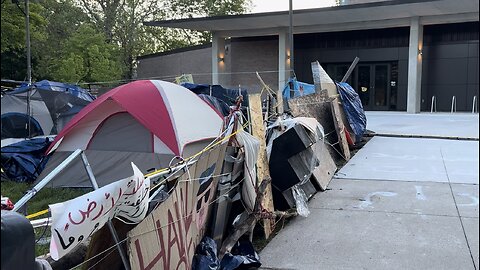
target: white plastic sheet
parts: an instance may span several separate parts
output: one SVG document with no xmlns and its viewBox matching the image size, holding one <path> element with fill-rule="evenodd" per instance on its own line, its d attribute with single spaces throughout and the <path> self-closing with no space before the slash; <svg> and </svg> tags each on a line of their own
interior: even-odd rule
<svg viewBox="0 0 480 270">
<path fill-rule="evenodd" d="M 107 221 L 116 218 L 127 223 L 138 223 L 144 219 L 147 213 L 148 205 L 148 197 L 150 186 L 150 180 L 144 178 L 143 173 L 139 170 L 135 164 L 131 163 L 133 170 L 133 176 L 114 182 L 108 185 L 79 197 L 65 202 L 49 205 L 52 217 L 50 251 L 52 259 L 57 260 L 75 248 L 76 246 L 85 241 L 95 232 L 104 226 Z"/>
<path fill-rule="evenodd" d="M 292 189 L 292 194 L 294 198 L 296 206 L 296 210 L 299 215 L 307 218 L 310 213 L 307 202 L 307 197 L 305 193 L 299 186 L 300 185 L 295 185 Z"/>
<path fill-rule="evenodd" d="M 244 167 L 244 172 L 245 180 L 242 186 L 242 200 L 244 201 L 245 205 L 250 211 L 254 210 L 256 195 L 255 187 L 256 185 L 256 163 L 258 156 L 259 152 L 260 142 L 253 136 L 242 129 L 237 134 L 237 140 L 240 145 L 244 147 L 245 156 Z"/>
</svg>

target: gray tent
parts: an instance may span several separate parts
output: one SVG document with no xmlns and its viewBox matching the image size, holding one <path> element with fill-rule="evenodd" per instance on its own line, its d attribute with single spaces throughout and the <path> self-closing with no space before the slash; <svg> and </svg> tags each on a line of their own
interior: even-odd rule
<svg viewBox="0 0 480 270">
<path fill-rule="evenodd" d="M 19 138 L 32 137 L 40 135 L 54 135 L 58 133 L 73 116 L 95 98 L 86 91 L 78 86 L 44 80 L 33 84 L 29 88 L 26 84 L 10 92 L 2 95 L 1 102 L 1 111 L 2 139 L 9 138 Z"/>
</svg>

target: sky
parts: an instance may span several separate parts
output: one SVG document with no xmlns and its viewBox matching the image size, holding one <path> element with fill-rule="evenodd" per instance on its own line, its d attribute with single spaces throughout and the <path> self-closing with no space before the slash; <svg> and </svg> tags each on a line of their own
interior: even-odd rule
<svg viewBox="0 0 480 270">
<path fill-rule="evenodd" d="M 271 12 L 276 11 L 284 11 L 289 9 L 289 0 L 252 0 L 252 5 L 253 7 L 251 13 Z M 334 6 L 335 4 L 335 0 L 292 0 L 293 10 L 300 9 L 316 8 Z"/>
</svg>

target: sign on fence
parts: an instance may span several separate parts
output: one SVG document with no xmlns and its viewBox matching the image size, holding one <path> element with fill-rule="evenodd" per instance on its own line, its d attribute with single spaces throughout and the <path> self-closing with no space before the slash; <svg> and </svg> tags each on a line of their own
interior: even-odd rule
<svg viewBox="0 0 480 270">
<path fill-rule="evenodd" d="M 49 205 L 52 217 L 50 252 L 53 259 L 57 260 L 72 250 L 78 245 L 87 239 L 95 232 L 104 226 L 107 221 L 116 218 L 125 222 L 138 223 L 145 218 L 148 208 L 148 203 L 150 184 L 150 179 L 145 179 L 142 172 L 131 162 L 133 170 L 133 176 L 114 182 L 101 188 L 76 198 L 65 202 Z"/>
</svg>

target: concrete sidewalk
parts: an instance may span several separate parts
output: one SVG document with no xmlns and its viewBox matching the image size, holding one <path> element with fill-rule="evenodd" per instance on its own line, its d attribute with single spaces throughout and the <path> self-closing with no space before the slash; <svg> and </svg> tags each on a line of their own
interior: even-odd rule
<svg viewBox="0 0 480 270">
<path fill-rule="evenodd" d="M 375 132 L 378 134 L 408 136 L 424 136 L 444 138 L 450 138 L 479 139 L 479 113 L 429 113 L 411 114 L 404 112 L 392 112 L 370 111 L 366 112 L 367 120 L 367 129 Z"/>
<path fill-rule="evenodd" d="M 317 193 L 309 203 L 311 213 L 307 218 L 295 217 L 260 253 L 264 269 L 479 269 L 479 219 L 478 200 L 479 196 L 478 141 L 466 141 L 431 139 L 375 137 L 360 150 L 336 175 L 325 192 Z M 477 136 L 466 127 L 442 136 Z M 410 115 L 409 124 L 421 129 L 424 115 Z M 439 136 L 436 132 L 443 128 L 434 126 L 422 134 Z M 453 125 L 461 126 L 465 118 L 459 117 L 457 122 L 450 114 L 449 119 Z M 368 118 L 370 125 L 383 126 L 374 122 L 380 118 Z M 402 130 L 391 128 L 392 134 L 402 134 Z M 440 118 L 437 123 L 448 121 Z"/>
</svg>

